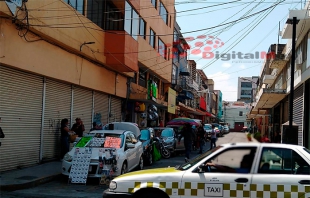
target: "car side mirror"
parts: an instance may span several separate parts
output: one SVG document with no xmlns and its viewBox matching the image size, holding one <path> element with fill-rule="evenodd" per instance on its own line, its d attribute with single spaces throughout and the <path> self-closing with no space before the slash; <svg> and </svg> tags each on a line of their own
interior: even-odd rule
<svg viewBox="0 0 310 198">
<path fill-rule="evenodd" d="M 135 148 L 135 144 L 130 143 L 126 143 L 126 145 L 127 149 L 131 149 Z"/>
</svg>

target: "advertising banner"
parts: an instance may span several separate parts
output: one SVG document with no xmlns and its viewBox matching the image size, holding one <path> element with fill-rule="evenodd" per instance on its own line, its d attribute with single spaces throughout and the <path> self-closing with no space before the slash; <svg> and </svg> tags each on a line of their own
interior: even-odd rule
<svg viewBox="0 0 310 198">
<path fill-rule="evenodd" d="M 169 88 L 168 93 L 168 112 L 172 114 L 175 114 L 176 106 L 176 91 L 172 90 L 174 89 Z"/>
</svg>

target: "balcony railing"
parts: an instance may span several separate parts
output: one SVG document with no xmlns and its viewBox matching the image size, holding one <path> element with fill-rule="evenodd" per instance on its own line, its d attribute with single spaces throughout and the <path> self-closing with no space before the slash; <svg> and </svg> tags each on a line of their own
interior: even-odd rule
<svg viewBox="0 0 310 198">
<path fill-rule="evenodd" d="M 278 72 L 282 71 L 282 70 L 285 66 L 288 60 L 285 59 L 285 55 L 283 54 L 273 54 L 270 59 L 269 66 L 269 68 L 274 69 L 278 69 Z"/>
</svg>

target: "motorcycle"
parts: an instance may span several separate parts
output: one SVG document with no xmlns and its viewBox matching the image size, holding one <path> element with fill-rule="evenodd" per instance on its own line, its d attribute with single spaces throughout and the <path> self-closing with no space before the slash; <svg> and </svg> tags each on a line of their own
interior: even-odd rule
<svg viewBox="0 0 310 198">
<path fill-rule="evenodd" d="M 166 159 L 170 158 L 171 154 L 170 150 L 168 149 L 167 148 L 164 144 L 164 142 L 162 138 L 156 137 L 155 136 L 154 141 L 158 142 L 159 148 L 160 153 L 163 158 Z"/>
</svg>

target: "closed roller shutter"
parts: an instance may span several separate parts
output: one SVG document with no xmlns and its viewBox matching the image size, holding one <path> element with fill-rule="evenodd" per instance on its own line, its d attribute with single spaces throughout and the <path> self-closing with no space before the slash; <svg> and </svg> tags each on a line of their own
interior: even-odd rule
<svg viewBox="0 0 310 198">
<path fill-rule="evenodd" d="M 298 145 L 303 145 L 303 94 L 303 84 L 294 90 L 293 113 L 293 122 L 297 124 L 298 126 Z"/>
<path fill-rule="evenodd" d="M 101 93 L 97 92 L 94 92 L 94 117 L 96 117 L 96 118 L 101 116 L 101 120 L 100 120 L 102 124 L 106 124 L 108 121 L 108 105 L 109 107 L 108 99 L 108 95 L 106 94 Z"/>
<path fill-rule="evenodd" d="M 72 127 L 75 122 L 75 120 L 77 117 L 81 118 L 85 127 L 85 129 L 84 133 L 88 133 L 90 131 L 92 123 L 92 91 L 78 87 L 74 87 L 73 92 L 73 114 L 72 126 L 71 124 Z"/>
<path fill-rule="evenodd" d="M 111 96 L 111 106 L 110 110 L 112 115 L 112 117 L 110 117 L 110 122 L 118 122 L 122 121 L 121 116 L 121 99 L 113 96 Z"/>
<path fill-rule="evenodd" d="M 5 134 L 5 138 L 1 140 L 2 144 L 0 148 L 0 171 L 9 170 L 27 166 L 33 165 L 39 162 L 40 149 L 42 104 L 43 81 L 43 77 L 41 77 L 0 66 L 0 116 L 2 119 L 1 126 Z"/>
<path fill-rule="evenodd" d="M 70 121 L 71 96 L 71 85 L 51 80 L 52 79 L 47 79 L 46 82 L 45 108 L 44 115 L 44 119 L 43 142 L 43 149 L 42 160 L 48 160 L 55 159 L 60 157 L 60 124 L 62 119 L 66 118 Z"/>
</svg>

